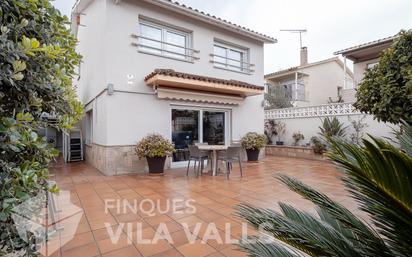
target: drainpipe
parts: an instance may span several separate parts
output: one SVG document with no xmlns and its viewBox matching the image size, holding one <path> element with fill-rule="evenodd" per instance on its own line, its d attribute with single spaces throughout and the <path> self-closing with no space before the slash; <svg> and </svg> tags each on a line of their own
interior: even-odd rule
<svg viewBox="0 0 412 257">
<path fill-rule="evenodd" d="M 298 100 L 298 72 L 295 72 L 295 100 Z"/>
<path fill-rule="evenodd" d="M 344 89 L 347 89 L 347 82 L 346 73 L 347 75 L 346 66 L 346 56 L 344 56 L 344 81 L 343 86 L 344 84 Z"/>
</svg>

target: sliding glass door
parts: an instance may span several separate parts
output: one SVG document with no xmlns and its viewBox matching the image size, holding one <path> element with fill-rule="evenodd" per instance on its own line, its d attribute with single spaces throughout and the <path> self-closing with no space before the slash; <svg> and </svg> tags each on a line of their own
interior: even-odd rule
<svg viewBox="0 0 412 257">
<path fill-rule="evenodd" d="M 187 161 L 189 157 L 189 153 L 188 146 L 198 143 L 206 143 L 210 145 L 223 145 L 228 143 L 229 133 L 228 123 L 229 115 L 229 111 L 216 109 L 187 107 L 176 107 L 171 110 L 172 137 L 172 141 L 175 147 L 176 151 L 173 155 L 173 163 Z"/>
<path fill-rule="evenodd" d="M 203 114 L 203 143 L 207 143 L 210 145 L 224 145 L 225 143 L 225 112 L 218 112 L 204 111 Z"/>
</svg>

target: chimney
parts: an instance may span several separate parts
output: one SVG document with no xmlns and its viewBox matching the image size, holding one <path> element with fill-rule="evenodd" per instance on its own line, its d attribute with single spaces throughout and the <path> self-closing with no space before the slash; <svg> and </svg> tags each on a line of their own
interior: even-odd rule
<svg viewBox="0 0 412 257">
<path fill-rule="evenodd" d="M 307 47 L 301 47 L 300 54 L 300 65 L 304 65 L 308 63 L 308 54 Z"/>
</svg>

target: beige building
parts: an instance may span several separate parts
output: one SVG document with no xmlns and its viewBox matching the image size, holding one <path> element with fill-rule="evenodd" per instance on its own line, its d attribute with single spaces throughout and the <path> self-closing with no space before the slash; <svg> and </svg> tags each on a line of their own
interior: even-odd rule
<svg viewBox="0 0 412 257">
<path fill-rule="evenodd" d="M 342 92 L 342 96 L 345 101 L 352 102 L 355 100 L 356 87 L 362 80 L 364 76 L 364 72 L 378 63 L 380 55 L 383 51 L 390 47 L 394 39 L 398 36 L 394 36 L 385 38 L 366 43 L 335 52 L 334 55 L 342 55 L 344 59 L 344 63 L 346 63 L 346 59 L 353 61 L 354 78 L 354 82 L 353 86 L 347 85 L 343 88 Z"/>
<path fill-rule="evenodd" d="M 311 63 L 308 63 L 306 46 L 301 49 L 301 65 L 283 70 L 271 73 L 265 75 L 266 86 L 273 85 L 283 87 L 287 96 L 295 107 L 310 106 L 323 104 L 327 104 L 330 99 L 334 101 L 337 100 L 340 93 L 344 86 L 344 79 L 347 79 L 347 84 L 352 82 L 353 77 L 353 73 L 345 67 L 342 61 L 337 57 Z"/>
</svg>

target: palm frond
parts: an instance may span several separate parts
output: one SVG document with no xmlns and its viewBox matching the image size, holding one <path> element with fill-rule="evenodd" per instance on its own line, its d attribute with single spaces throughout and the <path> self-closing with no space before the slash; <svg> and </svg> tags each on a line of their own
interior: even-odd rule
<svg viewBox="0 0 412 257">
<path fill-rule="evenodd" d="M 328 224 L 308 213 L 300 211 L 284 203 L 280 203 L 281 213 L 266 209 L 259 209 L 245 205 L 240 205 L 238 210 L 241 217 L 245 218 L 251 224 L 257 228 L 265 231 L 272 235 L 277 239 L 284 242 L 293 247 L 312 256 L 362 256 L 354 246 L 350 239 L 346 238 L 332 227 Z"/>
<path fill-rule="evenodd" d="M 247 252 L 250 256 L 255 257 L 274 257 L 272 256 L 281 257 L 304 257 L 300 254 L 275 242 L 270 242 L 262 241 L 257 237 L 252 237 L 249 239 L 241 242 L 240 245 L 242 251 Z"/>
<path fill-rule="evenodd" d="M 339 223 L 334 225 L 331 221 L 327 222 L 336 229 L 338 225 L 341 226 L 341 233 L 351 240 L 356 247 L 362 251 L 363 256 L 391 256 L 389 250 L 386 246 L 383 240 L 374 229 L 367 225 L 348 210 L 348 209 L 332 200 L 325 195 L 289 176 L 282 174 L 277 174 L 277 179 L 286 185 L 291 190 L 299 194 L 299 195 L 315 204 L 321 211 L 320 217 L 327 221 L 328 220 L 324 213 L 334 219 Z M 353 236 L 348 236 L 348 229 L 352 235 Z M 346 232 L 342 232 L 345 228 Z"/>
<path fill-rule="evenodd" d="M 330 140 L 332 150 L 329 156 L 332 160 L 340 166 L 347 175 L 347 177 L 343 179 L 352 196 L 360 203 L 360 208 L 371 216 L 373 222 L 380 234 L 384 236 L 386 241 L 392 250 L 399 256 L 412 256 L 412 237 L 409 235 L 412 230 L 412 158 L 405 152 L 382 140 L 371 137 L 371 140 L 363 140 L 364 147 L 360 148 L 337 139 Z"/>
</svg>

